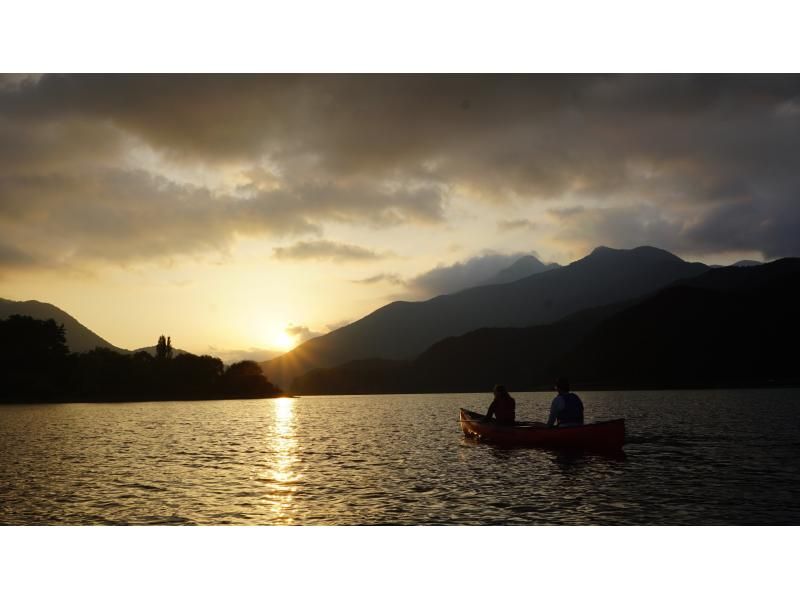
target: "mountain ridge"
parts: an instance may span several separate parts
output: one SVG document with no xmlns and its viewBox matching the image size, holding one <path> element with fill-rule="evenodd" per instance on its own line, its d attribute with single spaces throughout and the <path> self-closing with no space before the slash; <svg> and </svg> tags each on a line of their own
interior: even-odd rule
<svg viewBox="0 0 800 598">
<path fill-rule="evenodd" d="M 733 266 L 704 272 L 696 277 L 680 281 L 638 299 L 580 311 L 554 323 L 524 328 L 484 328 L 437 342 L 412 361 L 369 360 L 314 370 L 296 379 L 291 391 L 296 394 L 343 394 L 411 392 L 465 392 L 488 391 L 494 383 L 504 383 L 517 390 L 547 389 L 555 378 L 566 373 L 584 388 L 636 388 L 709 386 L 730 384 L 751 385 L 800 382 L 800 367 L 794 358 L 793 333 L 800 334 L 794 306 L 800 301 L 800 258 L 786 258 L 751 270 Z"/>
<path fill-rule="evenodd" d="M 0 318 L 6 318 L 11 315 L 25 315 L 41 320 L 53 319 L 59 324 L 64 325 L 67 344 L 72 352 L 84 352 L 99 348 L 107 349 L 126 354 L 128 351 L 115 346 L 88 328 L 67 312 L 52 304 L 35 300 L 17 301 L 0 298 Z"/>
<path fill-rule="evenodd" d="M 516 260 L 516 261 L 476 286 L 483 286 L 495 284 L 502 284 L 515 281 L 528 276 L 552 269 L 560 267 L 560 265 L 555 263 L 545 264 L 533 255 L 525 255 Z"/>
<path fill-rule="evenodd" d="M 56 323 L 64 326 L 67 345 L 70 351 L 77 353 L 83 353 L 99 348 L 113 351 L 122 354 L 131 354 L 143 351 L 155 356 L 156 350 L 156 345 L 130 350 L 115 346 L 81 323 L 72 315 L 53 304 L 36 300 L 17 301 L 0 298 L 0 319 L 6 318 L 12 315 L 20 315 L 29 316 L 39 320 L 53 319 Z M 173 348 L 173 355 L 183 354 L 188 352 L 178 348 Z"/>
<path fill-rule="evenodd" d="M 613 303 L 648 293 L 673 282 L 709 270 L 705 264 L 687 262 L 664 250 L 647 246 L 627 250 L 599 247 L 588 255 L 568 265 L 545 271 L 508 283 L 480 286 L 418 302 L 394 302 L 381 307 L 349 325 L 310 340 L 284 355 L 261 364 L 268 377 L 284 387 L 290 387 L 293 378 L 312 369 L 333 367 L 356 359 L 412 359 L 436 341 L 484 327 L 515 327 L 549 323 L 586 308 Z"/>
</svg>

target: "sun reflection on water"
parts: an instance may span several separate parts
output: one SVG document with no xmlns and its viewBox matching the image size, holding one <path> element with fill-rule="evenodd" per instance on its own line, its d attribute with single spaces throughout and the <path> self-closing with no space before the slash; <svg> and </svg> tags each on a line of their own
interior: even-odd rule
<svg viewBox="0 0 800 598">
<path fill-rule="evenodd" d="M 272 401 L 274 425 L 268 441 L 270 445 L 270 456 L 267 470 L 262 479 L 267 483 L 268 491 L 267 502 L 278 523 L 289 524 L 295 522 L 292 513 L 292 503 L 300 476 L 294 471 L 294 466 L 297 460 L 297 439 L 295 431 L 294 412 L 294 398 L 279 398 Z"/>
</svg>

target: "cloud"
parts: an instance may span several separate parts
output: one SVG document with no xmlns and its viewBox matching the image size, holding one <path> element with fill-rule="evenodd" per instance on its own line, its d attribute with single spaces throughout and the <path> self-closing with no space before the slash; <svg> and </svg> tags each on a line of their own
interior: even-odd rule
<svg viewBox="0 0 800 598">
<path fill-rule="evenodd" d="M 713 208 L 701 219 L 686 229 L 685 237 L 689 245 L 702 248 L 710 252 L 718 250 L 760 250 L 766 258 L 770 259 L 789 256 L 800 256 L 800 204 L 798 196 L 792 199 L 780 197 L 766 198 L 761 201 L 751 199 L 728 203 Z"/>
<path fill-rule="evenodd" d="M 32 266 L 38 264 L 38 260 L 32 256 L 17 248 L 0 242 L 0 269 L 5 268 L 12 268 Z"/>
<path fill-rule="evenodd" d="M 354 283 L 369 285 L 380 283 L 387 283 L 395 285 L 401 285 L 405 284 L 403 280 L 399 275 L 390 273 L 380 273 L 375 275 L 361 279 L 350 281 Z"/>
<path fill-rule="evenodd" d="M 410 294 L 412 298 L 426 298 L 432 296 L 456 292 L 471 287 L 483 284 L 524 256 L 537 253 L 532 251 L 527 253 L 499 254 L 492 252 L 487 252 L 464 261 L 453 263 L 449 265 L 442 265 L 407 279 L 392 273 L 381 273 L 358 280 L 350 281 L 354 283 L 369 285 L 385 283 L 403 287 L 406 292 L 392 295 L 392 299 L 408 299 Z"/>
<path fill-rule="evenodd" d="M 374 251 L 356 245 L 340 243 L 324 240 L 316 241 L 301 241 L 286 247 L 278 247 L 274 249 L 274 256 L 280 260 L 328 260 L 336 262 L 357 261 L 370 261 L 379 260 L 383 257 Z"/>
<path fill-rule="evenodd" d="M 108 169 L 78 176 L 66 174 L 0 176 L 0 230 L 9 240 L 30 243 L 43 249 L 53 262 L 82 259 L 121 263 L 177 255 L 227 251 L 237 236 L 320 234 L 322 221 L 365 222 L 376 226 L 396 224 L 414 216 L 426 222 L 436 217 L 432 212 L 423 216 L 423 208 L 393 203 L 403 192 L 374 194 L 369 209 L 360 204 L 367 195 L 350 195 L 346 189 L 317 187 L 293 191 L 285 190 L 261 191 L 246 195 L 216 193 L 202 186 L 176 183 L 162 176 L 139 170 Z M 344 245 L 339 246 L 319 242 L 301 244 L 289 250 L 275 252 L 280 257 L 327 252 L 339 259 L 379 259 L 377 254 Z"/>
<path fill-rule="evenodd" d="M 123 158 L 127 147 L 124 133 L 105 122 L 96 122 L 72 118 L 61 120 L 37 122 L 33 123 L 17 120 L 4 115 L 0 109 L 0 175 L 37 175 L 70 172 L 74 174 L 102 167 L 106 168 L 116 166 Z"/>
<path fill-rule="evenodd" d="M 577 205 L 579 206 L 574 206 L 559 208 L 554 208 L 548 209 L 547 213 L 559 220 L 567 219 L 571 217 L 584 212 L 586 208 L 583 206 Z"/>
<path fill-rule="evenodd" d="M 346 319 L 340 321 L 328 324 L 326 326 L 327 331 L 330 332 L 339 328 L 341 328 L 351 323 L 353 320 Z"/>
<path fill-rule="evenodd" d="M 432 296 L 456 292 L 463 289 L 482 284 L 502 270 L 508 267 L 524 255 L 524 253 L 503 254 L 491 253 L 485 253 L 462 262 L 458 262 L 448 265 L 440 265 L 433 269 L 409 279 L 406 283 L 407 288 L 417 296 Z"/>
<path fill-rule="evenodd" d="M 527 231 L 537 230 L 537 223 L 528 219 L 513 219 L 511 220 L 503 220 L 498 222 L 497 225 L 498 230 L 502 232 L 511 232 L 520 230 Z"/>
<path fill-rule="evenodd" d="M 262 196 L 246 199 L 214 194 L 202 187 L 176 184 L 164 178 L 139 171 L 108 170 L 91 177 L 62 175 L 18 176 L 0 177 L 0 229 L 11 239 L 46 249 L 54 261 L 78 259 L 125 262 L 130 260 L 208 251 L 225 251 L 237 232 L 253 234 L 267 232 L 277 235 L 317 232 L 316 227 L 291 209 L 281 197 Z"/>
<path fill-rule="evenodd" d="M 287 334 L 293 337 L 298 344 L 321 335 L 325 333 L 310 330 L 307 326 L 290 324 L 285 330 Z"/>
<path fill-rule="evenodd" d="M 800 229 L 800 205 L 789 200 L 786 205 L 775 205 L 775 200 L 766 199 L 762 201 L 744 200 L 709 206 L 707 210 L 691 215 L 673 214 L 648 203 L 609 208 L 584 209 L 565 220 L 558 234 L 560 239 L 568 239 L 581 255 L 599 245 L 608 245 L 611 239 L 615 247 L 628 248 L 644 245 L 651 245 L 676 251 L 697 254 L 735 251 L 746 252 L 759 251 L 768 259 L 800 255 L 800 236 L 794 233 Z"/>
<path fill-rule="evenodd" d="M 574 255 L 583 256 L 596 247 L 610 244 L 619 248 L 632 248 L 644 245 L 651 245 L 679 252 L 693 252 L 699 245 L 689 237 L 690 226 L 685 218 L 673 216 L 648 203 L 640 203 L 623 206 L 588 208 L 573 212 L 568 216 L 559 216 L 561 224 L 556 241 L 560 241 L 572 247 Z"/>
<path fill-rule="evenodd" d="M 0 74 L 0 92 L 5 91 L 19 91 L 29 85 L 35 84 L 41 77 L 41 75 L 27 74 Z"/>
<path fill-rule="evenodd" d="M 796 232 L 782 222 L 795 222 L 800 183 L 800 77 L 793 75 L 539 75 L 271 75 L 50 75 L 38 78 L 10 77 L 0 84 L 0 232 L 12 245 L 34 233 L 53 261 L 84 257 L 120 261 L 227 249 L 235 236 L 319 234 L 330 221 L 372 227 L 445 223 L 450 197 L 458 196 L 489 204 L 501 202 L 541 202 L 579 204 L 594 214 L 576 219 L 594 221 L 593 235 L 614 231 L 613 221 L 602 224 L 601 209 L 618 210 L 629 234 L 663 233 L 667 248 L 687 247 L 695 251 L 744 248 L 771 254 L 794 250 Z M 666 225 L 641 225 L 640 205 L 656 211 Z M 551 212 L 566 234 L 579 212 Z M 754 214 L 767 224 L 748 230 L 746 213 Z M 524 230 L 522 220 L 498 224 L 506 230 Z M 232 173 L 210 184 L 200 173 Z M 208 227 L 208 238 L 197 238 L 197 227 Z M 714 234 L 717 225 L 726 229 L 734 234 Z M 619 244 L 611 237 L 600 243 Z"/>
</svg>

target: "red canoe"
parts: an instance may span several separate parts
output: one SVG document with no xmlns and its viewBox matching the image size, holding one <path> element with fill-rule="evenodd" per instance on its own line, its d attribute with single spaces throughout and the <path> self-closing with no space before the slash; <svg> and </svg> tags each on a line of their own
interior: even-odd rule
<svg viewBox="0 0 800 598">
<path fill-rule="evenodd" d="M 520 423 L 513 425 L 501 425 L 492 420 L 486 420 L 482 414 L 460 409 L 460 425 L 466 436 L 475 437 L 483 441 L 499 444 L 519 446 L 532 446 L 545 448 L 578 449 L 588 449 L 608 451 L 617 451 L 622 448 L 625 438 L 625 419 L 619 419 L 571 427 L 544 427 L 540 424 Z"/>
</svg>

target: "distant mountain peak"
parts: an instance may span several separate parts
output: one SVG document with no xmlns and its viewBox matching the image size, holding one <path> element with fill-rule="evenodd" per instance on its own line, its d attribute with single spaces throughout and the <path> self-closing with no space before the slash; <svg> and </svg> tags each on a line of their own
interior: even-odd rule
<svg viewBox="0 0 800 598">
<path fill-rule="evenodd" d="M 0 299 L 0 318 L 6 318 L 12 315 L 24 315 L 43 320 L 52 319 L 64 326 L 67 345 L 72 352 L 82 352 L 89 351 L 97 347 L 123 352 L 127 352 L 113 345 L 83 325 L 71 315 L 56 306 L 49 303 L 34 300 L 18 301 Z"/>
<path fill-rule="evenodd" d="M 597 246 L 585 259 L 603 259 L 613 257 L 626 255 L 644 257 L 651 259 L 668 259 L 674 261 L 684 261 L 679 257 L 665 250 L 651 246 L 641 246 L 630 249 L 618 249 L 605 246 Z"/>
<path fill-rule="evenodd" d="M 556 263 L 545 264 L 533 255 L 524 255 L 508 266 L 484 282 L 482 285 L 499 284 L 503 284 L 513 282 L 532 275 L 559 267 Z"/>
<path fill-rule="evenodd" d="M 509 268 L 512 268 L 520 264 L 529 263 L 536 264 L 544 267 L 544 263 L 535 256 L 530 254 L 521 257 L 512 264 Z"/>
<path fill-rule="evenodd" d="M 755 260 L 741 260 L 731 265 L 737 267 L 747 267 L 758 266 L 763 265 L 763 263 Z"/>
<path fill-rule="evenodd" d="M 36 300 L 27 300 L 17 301 L 0 298 L 0 303 L 6 306 L 13 306 L 33 308 L 43 308 L 52 309 L 62 313 L 67 313 L 54 305 L 49 303 Z"/>
</svg>

